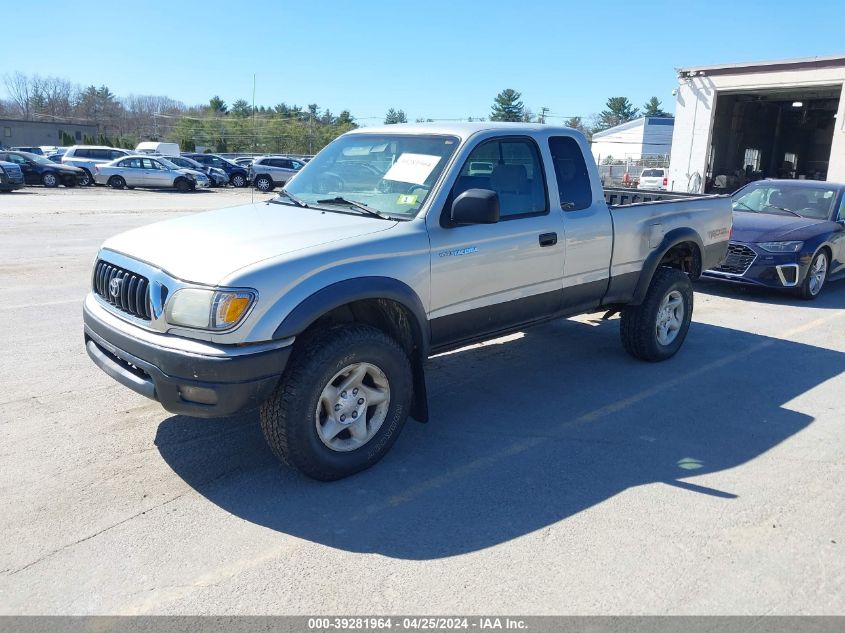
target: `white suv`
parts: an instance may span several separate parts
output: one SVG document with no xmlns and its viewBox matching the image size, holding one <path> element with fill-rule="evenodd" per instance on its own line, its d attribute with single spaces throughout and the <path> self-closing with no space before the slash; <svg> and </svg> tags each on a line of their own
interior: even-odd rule
<svg viewBox="0 0 845 633">
<path fill-rule="evenodd" d="M 643 189 L 668 191 L 668 170 L 664 168 L 647 168 L 641 173 L 638 184 L 638 188 Z"/>
<path fill-rule="evenodd" d="M 275 186 L 284 186 L 288 180 L 294 176 L 305 164 L 301 161 L 284 156 L 263 156 L 254 160 L 249 167 L 249 175 L 248 180 L 259 190 L 263 192 L 272 191 Z"/>
<path fill-rule="evenodd" d="M 85 173 L 85 179 L 80 183 L 84 186 L 95 184 L 93 176 L 94 172 L 94 166 L 104 164 L 125 156 L 132 155 L 132 151 L 102 146 L 75 145 L 68 148 L 61 159 L 62 164 L 71 165 L 82 169 Z"/>
</svg>

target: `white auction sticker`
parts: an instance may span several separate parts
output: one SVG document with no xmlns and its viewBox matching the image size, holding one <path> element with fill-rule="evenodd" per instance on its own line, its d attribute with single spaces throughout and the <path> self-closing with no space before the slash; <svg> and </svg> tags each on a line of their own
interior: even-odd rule
<svg viewBox="0 0 845 633">
<path fill-rule="evenodd" d="M 422 185 L 441 159 L 441 156 L 409 153 L 403 153 L 399 157 L 383 177 L 386 180 L 390 180 L 410 183 Z"/>
</svg>

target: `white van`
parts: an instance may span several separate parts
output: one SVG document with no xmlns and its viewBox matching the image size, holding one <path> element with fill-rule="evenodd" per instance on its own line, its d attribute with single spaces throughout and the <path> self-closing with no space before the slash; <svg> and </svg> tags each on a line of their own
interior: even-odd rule
<svg viewBox="0 0 845 633">
<path fill-rule="evenodd" d="M 638 184 L 639 189 L 661 190 L 664 191 L 668 190 L 668 170 L 663 168 L 648 168 L 643 170 L 640 176 Z"/>
<path fill-rule="evenodd" d="M 135 149 L 136 153 L 153 154 L 159 154 L 165 156 L 179 156 L 180 152 L 179 143 L 156 142 L 150 141 L 149 142 L 140 142 Z"/>
</svg>

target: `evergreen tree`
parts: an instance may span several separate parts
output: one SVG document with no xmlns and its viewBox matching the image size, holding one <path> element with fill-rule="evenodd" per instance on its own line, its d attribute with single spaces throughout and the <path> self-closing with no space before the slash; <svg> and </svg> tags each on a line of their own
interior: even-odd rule
<svg viewBox="0 0 845 633">
<path fill-rule="evenodd" d="M 402 109 L 396 110 L 390 108 L 387 113 L 385 117 L 384 123 L 387 124 L 408 123 L 406 115 Z"/>
<path fill-rule="evenodd" d="M 599 114 L 596 126 L 594 132 L 605 130 L 634 119 L 639 115 L 639 110 L 625 97 L 610 97 L 606 103 L 606 109 Z"/>
<path fill-rule="evenodd" d="M 492 109 L 490 119 L 492 121 L 508 121 L 517 122 L 522 121 L 525 114 L 524 103 L 520 100 L 522 95 L 518 92 L 512 89 L 508 88 L 499 93 L 495 99 Z"/>
<path fill-rule="evenodd" d="M 662 117 L 671 117 L 673 116 L 662 109 L 662 104 L 656 96 L 652 96 L 643 106 L 642 111 L 643 116 Z"/>
</svg>

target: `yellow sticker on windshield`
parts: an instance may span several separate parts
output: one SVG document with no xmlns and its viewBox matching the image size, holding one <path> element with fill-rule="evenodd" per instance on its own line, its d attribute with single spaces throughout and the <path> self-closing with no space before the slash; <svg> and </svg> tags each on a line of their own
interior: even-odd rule
<svg viewBox="0 0 845 633">
<path fill-rule="evenodd" d="M 402 205 L 412 205 L 416 204 L 418 196 L 416 195 L 400 195 L 397 200 L 397 204 Z"/>
</svg>

